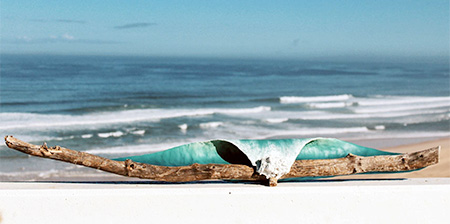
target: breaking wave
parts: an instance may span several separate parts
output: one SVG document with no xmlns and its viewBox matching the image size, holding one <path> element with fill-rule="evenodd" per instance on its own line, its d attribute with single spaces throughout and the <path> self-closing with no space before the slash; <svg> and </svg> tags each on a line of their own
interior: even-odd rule
<svg viewBox="0 0 450 224">
<path fill-rule="evenodd" d="M 350 106 L 356 105 L 356 103 L 350 102 L 332 102 L 330 103 L 309 103 L 308 106 L 312 108 L 342 108 Z"/>
<path fill-rule="evenodd" d="M 342 94 L 344 95 L 340 95 L 320 96 L 312 96 L 308 97 L 296 96 L 284 96 L 280 97 L 280 103 L 288 104 L 291 103 L 298 103 L 317 102 L 337 101 L 342 101 L 351 99 L 353 96 L 349 94 Z"/>
<path fill-rule="evenodd" d="M 264 120 L 267 122 L 270 123 L 281 123 L 285 122 L 289 120 L 288 118 L 269 118 Z"/>
<path fill-rule="evenodd" d="M 375 106 L 360 108 L 356 108 L 353 110 L 357 113 L 382 113 L 386 112 L 403 111 L 412 111 L 428 109 L 439 108 L 443 108 L 445 107 L 450 108 L 450 98 L 448 101 L 440 102 L 436 102 L 431 104 L 427 103 L 424 103 L 427 101 L 423 101 L 413 104 L 398 104 L 392 105 L 388 107 L 379 107 L 384 105 L 381 104 L 376 106 Z"/>
<path fill-rule="evenodd" d="M 199 127 L 205 129 L 212 128 L 216 128 L 223 125 L 225 123 L 223 122 L 206 122 L 208 123 L 203 123 L 199 124 Z"/>
<path fill-rule="evenodd" d="M 125 134 L 121 131 L 115 131 L 117 132 L 102 133 L 98 133 L 98 136 L 101 138 L 115 137 L 119 137 Z"/>
<path fill-rule="evenodd" d="M 129 123 L 141 121 L 157 121 L 164 119 L 182 117 L 188 117 L 203 116 L 217 114 L 235 115 L 244 114 L 250 114 L 263 112 L 271 110 L 271 107 L 263 106 L 248 108 L 215 108 L 193 109 L 139 109 L 113 112 L 95 113 L 80 115 L 43 114 L 31 113 L 0 113 L 0 119 L 3 123 L 0 129 L 28 128 L 33 127 L 39 127 L 72 126 L 81 126 L 100 125 L 120 123 Z"/>
<path fill-rule="evenodd" d="M 450 97 L 431 97 L 413 96 L 415 97 L 409 96 L 376 96 L 373 98 L 361 98 L 361 100 L 358 99 L 358 105 L 363 106 L 372 106 L 393 105 L 408 104 L 429 103 L 440 102 L 445 101 L 443 102 L 448 102 L 450 101 Z"/>
</svg>

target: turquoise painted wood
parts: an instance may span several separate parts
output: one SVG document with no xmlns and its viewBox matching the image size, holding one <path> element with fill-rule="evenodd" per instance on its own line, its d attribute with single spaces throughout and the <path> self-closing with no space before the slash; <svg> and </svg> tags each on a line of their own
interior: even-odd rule
<svg viewBox="0 0 450 224">
<path fill-rule="evenodd" d="M 268 140 L 215 140 L 203 142 L 197 142 L 179 146 L 163 151 L 149 154 L 119 158 L 114 160 L 122 161 L 129 159 L 138 162 L 156 165 L 171 166 L 183 166 L 190 165 L 194 163 L 205 164 L 213 163 L 222 164 L 238 163 L 239 164 L 252 164 L 265 155 L 275 151 L 281 156 L 285 157 L 294 156 L 295 160 L 308 159 L 331 159 L 344 157 L 350 153 L 360 156 L 393 155 L 397 153 L 386 152 L 371 148 L 361 146 L 340 140 L 331 138 L 314 138 L 312 139 L 290 139 Z"/>
<path fill-rule="evenodd" d="M 122 161 L 129 159 L 138 162 L 163 166 L 187 166 L 195 163 L 202 164 L 242 164 L 256 167 L 256 172 L 269 177 L 281 178 L 284 174 L 288 173 L 295 160 L 316 159 L 332 159 L 346 157 L 349 153 L 360 156 L 395 155 L 399 154 L 361 146 L 340 140 L 331 138 L 311 138 L 307 139 L 287 139 L 265 140 L 216 140 L 186 144 L 163 151 L 149 154 L 118 158 L 113 160 Z M 315 179 L 315 178 L 292 178 L 289 180 L 294 180 Z"/>
</svg>

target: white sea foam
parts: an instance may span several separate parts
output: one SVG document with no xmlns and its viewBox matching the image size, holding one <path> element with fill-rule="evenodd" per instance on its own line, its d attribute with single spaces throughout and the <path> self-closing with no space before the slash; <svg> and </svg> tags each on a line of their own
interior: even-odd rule
<svg viewBox="0 0 450 224">
<path fill-rule="evenodd" d="M 98 133 L 97 135 L 102 138 L 115 137 L 119 137 L 123 135 L 124 135 L 124 133 L 120 131 L 114 131 L 116 132 L 102 133 Z"/>
<path fill-rule="evenodd" d="M 119 123 L 128 123 L 142 121 L 158 121 L 162 119 L 181 117 L 203 116 L 215 114 L 239 115 L 246 114 L 251 114 L 263 112 L 272 110 L 270 107 L 262 106 L 249 108 L 212 108 L 190 109 L 140 109 L 112 112 L 94 113 L 82 115 L 63 115 L 47 114 L 25 113 L 0 113 L 0 119 L 3 122 L 0 130 L 14 129 L 19 128 L 30 128 L 43 127 L 47 128 L 54 127 L 69 127 L 72 129 L 80 126 L 83 128 L 87 126 L 98 125 L 103 125 Z"/>
<path fill-rule="evenodd" d="M 431 108 L 433 109 L 421 110 L 399 111 L 386 112 L 374 113 L 362 113 L 342 112 L 337 112 L 327 111 L 316 109 L 317 110 L 289 111 L 279 111 L 281 110 L 272 111 L 269 113 L 263 113 L 251 115 L 241 115 L 244 117 L 251 119 L 257 119 L 261 120 L 265 122 L 268 116 L 271 119 L 278 119 L 299 120 L 329 120 L 350 119 L 354 120 L 359 119 L 389 119 L 394 118 L 398 119 L 403 118 L 407 119 L 407 118 L 423 120 L 424 122 L 429 121 L 434 121 L 437 119 L 436 116 L 442 117 L 444 113 L 447 114 L 450 109 L 446 109 L 438 108 L 437 109 Z"/>
<path fill-rule="evenodd" d="M 80 136 L 85 139 L 93 137 L 93 134 L 85 134 L 83 135 Z"/>
<path fill-rule="evenodd" d="M 53 138 L 53 140 L 61 141 L 62 140 L 66 140 L 73 139 L 77 136 L 70 135 L 72 136 L 58 137 Z"/>
<path fill-rule="evenodd" d="M 264 120 L 267 122 L 270 123 L 281 123 L 285 122 L 289 120 L 288 118 L 269 118 Z"/>
<path fill-rule="evenodd" d="M 347 94 L 342 94 L 344 95 L 340 95 L 320 96 L 313 96 L 309 97 L 295 96 L 284 96 L 280 97 L 280 103 L 288 104 L 293 103 L 298 103 L 317 102 L 337 101 L 343 101 L 351 99 L 354 96 Z"/>
<path fill-rule="evenodd" d="M 415 97 L 409 96 L 378 96 L 375 98 L 357 98 L 358 105 L 363 106 L 374 106 L 389 105 L 410 104 L 425 103 L 444 102 L 448 102 L 450 101 L 450 97 L 427 97 L 419 96 Z"/>
<path fill-rule="evenodd" d="M 351 106 L 355 103 L 349 102 L 331 102 L 329 103 L 311 103 L 307 104 L 309 107 L 314 108 L 341 108 Z"/>
<path fill-rule="evenodd" d="M 341 108 L 353 106 L 358 113 L 373 113 L 393 111 L 434 108 L 443 107 L 450 107 L 450 97 L 435 97 L 413 96 L 379 96 L 363 98 L 359 97 L 354 97 L 348 94 L 343 95 L 325 96 L 304 97 L 290 96 L 280 97 L 280 103 L 284 104 L 295 103 L 307 103 L 308 106 L 312 108 L 324 109 L 329 108 Z"/>
<path fill-rule="evenodd" d="M 375 118 L 393 118 L 410 116 L 417 115 L 430 115 L 444 113 L 448 111 L 447 109 L 441 109 L 439 110 L 413 111 L 386 112 L 382 113 L 367 113 L 363 114 L 343 113 L 334 113 L 322 111 L 311 111 L 295 113 L 285 114 L 289 119 L 312 120 L 322 120 L 345 119 L 352 119 Z"/>
<path fill-rule="evenodd" d="M 177 126 L 183 131 L 186 131 L 188 127 L 188 125 L 186 124 L 182 124 L 180 125 Z"/>
<path fill-rule="evenodd" d="M 229 115 L 238 114 L 250 114 L 263 112 L 267 111 L 271 111 L 271 107 L 265 106 L 258 106 L 260 107 L 249 108 L 245 108 L 227 109 L 217 109 L 212 111 L 212 113 L 231 114 Z"/>
<path fill-rule="evenodd" d="M 357 113 L 378 113 L 385 112 L 402 111 L 419 110 L 437 108 L 448 107 L 446 108 L 450 109 L 450 99 L 449 101 L 443 102 L 436 102 L 431 104 L 429 103 L 411 104 L 407 104 L 393 105 L 386 107 L 380 107 L 381 105 L 376 106 L 378 107 L 372 107 L 358 108 L 352 109 Z"/>
<path fill-rule="evenodd" d="M 211 128 L 216 128 L 223 125 L 225 123 L 221 122 L 206 122 L 208 123 L 203 123 L 199 124 L 199 127 L 202 128 L 206 129 Z"/>
<path fill-rule="evenodd" d="M 141 135 L 141 136 L 145 134 L 146 131 L 144 130 L 135 130 L 137 131 L 132 131 L 129 133 L 136 135 Z"/>
<path fill-rule="evenodd" d="M 385 130 L 385 126 L 383 125 L 378 125 L 373 128 L 376 130 Z"/>
</svg>

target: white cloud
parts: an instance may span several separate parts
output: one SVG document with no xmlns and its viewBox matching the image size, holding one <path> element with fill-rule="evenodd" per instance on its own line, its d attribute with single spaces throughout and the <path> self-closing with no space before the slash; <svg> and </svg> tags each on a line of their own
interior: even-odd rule
<svg viewBox="0 0 450 224">
<path fill-rule="evenodd" d="M 157 25 L 156 23 L 141 22 L 137 23 L 131 23 L 123 25 L 113 27 L 116 29 L 126 29 L 139 28 L 143 28 Z"/>
<path fill-rule="evenodd" d="M 60 35 L 49 35 L 48 38 L 32 38 L 28 36 L 24 35 L 25 36 L 20 36 L 16 37 L 16 41 L 19 42 L 30 42 L 28 43 L 35 42 L 41 42 L 39 43 L 48 42 L 71 42 L 76 40 L 76 38 L 74 36 L 67 33 Z"/>
<path fill-rule="evenodd" d="M 68 33 L 65 33 L 61 35 L 49 35 L 48 37 L 42 38 L 33 38 L 25 35 L 21 36 L 17 36 L 16 38 L 7 40 L 9 39 L 4 40 L 5 43 L 20 44 L 30 44 L 63 43 L 72 43 L 93 44 L 117 44 L 122 42 L 108 40 L 88 39 L 80 39 Z"/>
</svg>

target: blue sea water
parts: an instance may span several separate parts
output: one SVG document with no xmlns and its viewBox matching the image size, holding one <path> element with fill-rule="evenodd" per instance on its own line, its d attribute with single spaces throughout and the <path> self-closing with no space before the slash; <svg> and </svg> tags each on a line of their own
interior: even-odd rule
<svg viewBox="0 0 450 224">
<path fill-rule="evenodd" d="M 154 152 L 185 143 L 214 139 L 252 139 L 290 137 L 304 138 L 317 136 L 350 139 L 443 137 L 450 135 L 450 99 L 449 64 L 413 63 L 381 63 L 302 61 L 177 58 L 22 55 L 2 55 L 0 71 L 0 135 L 11 135 L 36 144 L 46 142 L 50 145 L 59 145 L 112 158 Z M 0 179 L 21 179 L 23 174 L 32 179 L 50 170 L 57 175 L 74 171 L 74 166 L 41 159 L 36 159 L 0 146 Z"/>
</svg>

